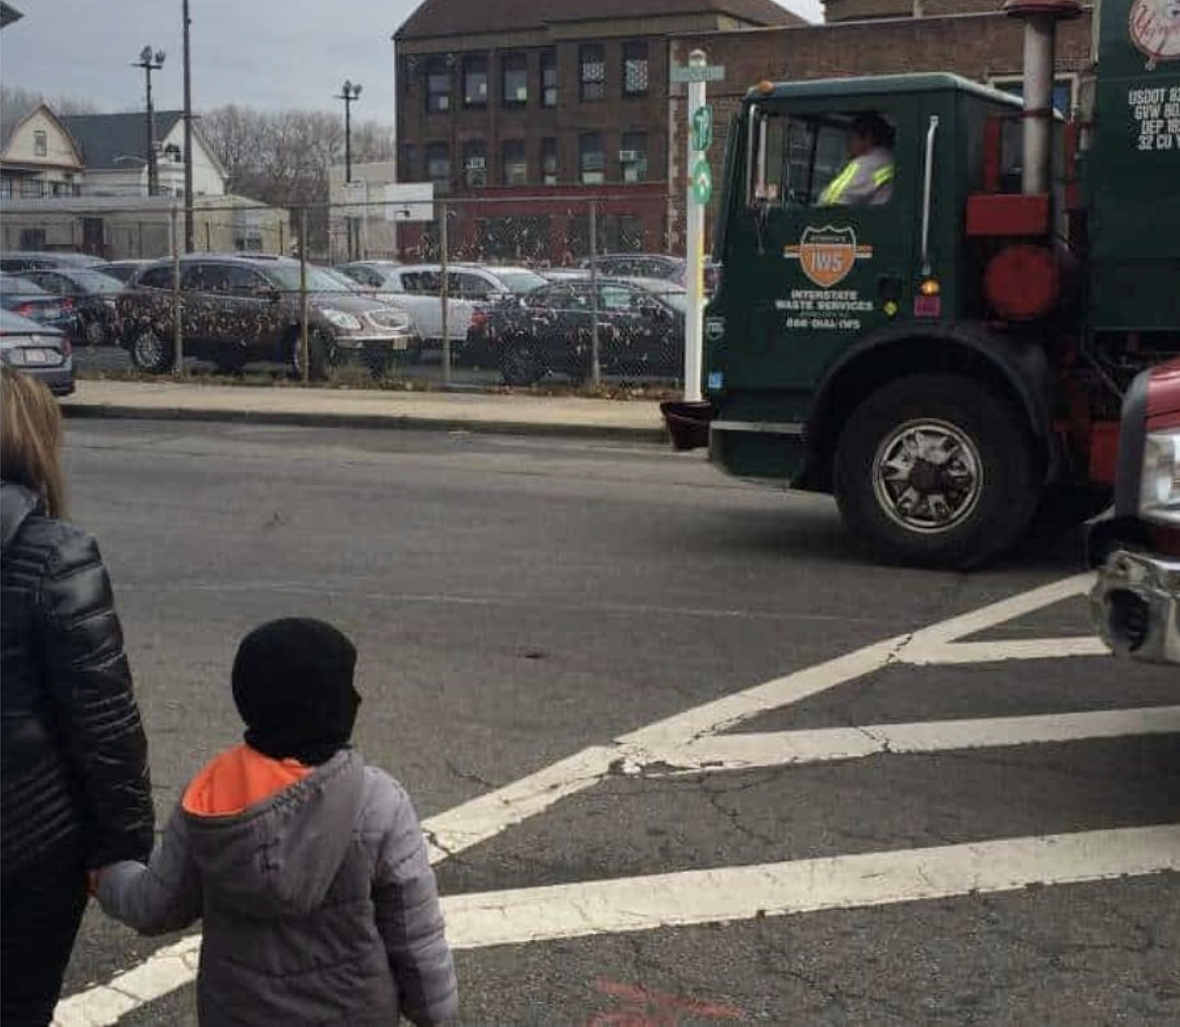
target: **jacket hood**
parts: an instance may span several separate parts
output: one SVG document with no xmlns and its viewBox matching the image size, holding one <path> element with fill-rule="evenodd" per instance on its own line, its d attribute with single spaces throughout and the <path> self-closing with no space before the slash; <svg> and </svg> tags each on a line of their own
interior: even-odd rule
<svg viewBox="0 0 1180 1027">
<path fill-rule="evenodd" d="M 200 872 L 203 890 L 216 896 L 220 904 L 257 918 L 269 920 L 291 915 L 306 916 L 321 905 L 352 842 L 364 795 L 364 762 L 353 749 L 342 750 L 321 766 L 307 769 L 291 761 L 274 761 L 243 746 L 217 757 L 188 787 L 182 803 L 194 860 Z M 224 813 L 208 806 L 207 798 L 217 791 L 209 785 L 218 776 L 240 774 L 244 760 L 257 781 L 260 772 L 278 789 L 262 799 Z"/>
<path fill-rule="evenodd" d="M 33 492 L 21 485 L 13 483 L 0 481 L 0 551 L 6 550 L 19 531 L 25 520 L 32 514 L 43 512 L 44 505 L 41 499 Z"/>
</svg>

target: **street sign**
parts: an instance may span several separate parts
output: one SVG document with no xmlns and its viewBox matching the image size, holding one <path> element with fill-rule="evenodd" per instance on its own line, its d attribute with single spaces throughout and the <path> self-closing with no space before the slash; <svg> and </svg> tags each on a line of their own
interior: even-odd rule
<svg viewBox="0 0 1180 1027">
<path fill-rule="evenodd" d="M 702 156 L 693 167 L 692 176 L 692 191 L 694 199 L 697 203 L 703 205 L 709 202 L 712 194 L 712 181 L 711 170 L 707 159 Z"/>
<path fill-rule="evenodd" d="M 715 65 L 685 66 L 673 65 L 670 75 L 670 79 L 672 83 L 713 82 L 725 80 L 725 67 L 721 65 Z"/>
<path fill-rule="evenodd" d="M 707 105 L 698 106 L 693 112 L 691 117 L 692 135 L 692 145 L 694 150 L 703 151 L 708 149 L 712 145 L 713 129 L 713 111 L 711 106 Z"/>
</svg>

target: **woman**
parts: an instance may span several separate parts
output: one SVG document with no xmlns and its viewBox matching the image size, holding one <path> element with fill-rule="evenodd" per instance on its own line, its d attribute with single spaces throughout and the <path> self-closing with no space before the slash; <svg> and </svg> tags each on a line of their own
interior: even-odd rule
<svg viewBox="0 0 1180 1027">
<path fill-rule="evenodd" d="M 0 373 L 0 760 L 0 1022 L 5 1027 L 48 1024 L 51 1019 L 86 901 L 88 871 L 125 859 L 146 859 L 152 848 L 154 824 L 145 740 L 107 573 L 93 537 L 63 519 L 62 422 L 56 402 L 44 387 L 5 368 Z"/>
</svg>

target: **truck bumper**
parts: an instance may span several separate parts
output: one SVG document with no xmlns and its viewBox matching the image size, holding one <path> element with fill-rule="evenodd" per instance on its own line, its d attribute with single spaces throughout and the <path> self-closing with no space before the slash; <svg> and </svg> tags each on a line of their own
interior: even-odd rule
<svg viewBox="0 0 1180 1027">
<path fill-rule="evenodd" d="M 1114 548 L 1099 569 L 1097 583 L 1090 596 L 1091 616 L 1098 634 L 1116 654 L 1148 662 L 1180 663 L 1180 559 L 1168 558 L 1124 548 Z"/>
<path fill-rule="evenodd" d="M 661 403 L 660 408 L 667 429 L 675 450 L 682 451 L 707 447 L 709 443 L 709 427 L 716 414 L 715 408 L 707 401 L 666 401 Z"/>
</svg>

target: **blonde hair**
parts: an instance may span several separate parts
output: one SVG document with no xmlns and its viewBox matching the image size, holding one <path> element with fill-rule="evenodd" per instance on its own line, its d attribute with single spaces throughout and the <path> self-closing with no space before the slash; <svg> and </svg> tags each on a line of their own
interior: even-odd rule
<svg viewBox="0 0 1180 1027">
<path fill-rule="evenodd" d="M 40 496 L 45 502 L 49 516 L 59 518 L 65 515 L 65 493 L 61 457 L 63 430 L 62 417 L 57 402 L 45 386 L 4 366 L 0 371 L 0 477 L 5 481 L 22 485 Z"/>
</svg>

